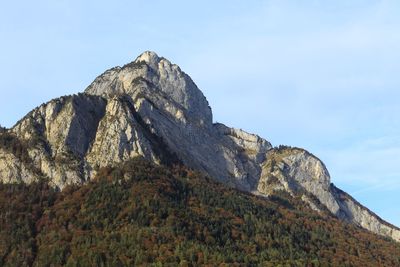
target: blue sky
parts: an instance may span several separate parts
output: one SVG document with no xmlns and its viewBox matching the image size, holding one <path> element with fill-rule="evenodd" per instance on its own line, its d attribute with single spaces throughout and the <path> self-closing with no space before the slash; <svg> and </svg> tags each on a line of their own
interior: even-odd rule
<svg viewBox="0 0 400 267">
<path fill-rule="evenodd" d="M 53 98 L 82 91 L 95 77 L 106 69 L 132 61 L 143 51 L 152 50 L 178 64 L 190 75 L 202 90 L 213 107 L 214 120 L 264 136 L 275 145 L 284 144 L 306 148 L 321 158 L 326 164 L 331 174 L 333 182 L 385 219 L 400 226 L 400 107 L 400 5 L 399 1 L 346 0 L 304 1 L 196 1 L 90 1 L 3 1 L 0 11 L 0 123 L 9 127 L 33 108 Z"/>
</svg>

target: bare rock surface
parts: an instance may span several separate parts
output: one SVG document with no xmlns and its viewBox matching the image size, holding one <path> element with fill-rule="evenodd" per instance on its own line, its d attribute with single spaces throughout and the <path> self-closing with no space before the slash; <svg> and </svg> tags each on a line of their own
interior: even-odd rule
<svg viewBox="0 0 400 267">
<path fill-rule="evenodd" d="M 262 166 L 262 171 L 258 186 L 258 192 L 267 195 L 273 194 L 276 191 L 282 190 L 288 192 L 293 195 L 300 195 L 305 202 L 309 204 L 312 209 L 321 211 L 326 209 L 339 218 L 381 235 L 390 237 L 400 242 L 400 229 L 384 221 L 375 214 L 359 203 L 346 193 L 342 191 L 332 184 L 329 173 L 322 161 L 313 155 L 303 149 L 287 147 L 280 147 L 268 151 L 265 161 Z"/>
</svg>

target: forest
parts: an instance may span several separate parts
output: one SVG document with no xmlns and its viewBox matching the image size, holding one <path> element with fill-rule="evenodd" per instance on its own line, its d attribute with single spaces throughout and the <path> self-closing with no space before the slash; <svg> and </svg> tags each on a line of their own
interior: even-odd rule
<svg viewBox="0 0 400 267">
<path fill-rule="evenodd" d="M 360 228 L 340 221 L 327 213 L 319 214 L 308 208 L 301 200 L 283 193 L 263 198 L 229 188 L 204 175 L 181 166 L 158 166 L 141 158 L 137 158 L 116 166 L 100 169 L 95 179 L 82 185 L 72 185 L 60 190 L 49 185 L 45 178 L 30 184 L 0 184 L 0 266 L 400 266 L 400 244 L 386 238 L 380 237 Z"/>
</svg>

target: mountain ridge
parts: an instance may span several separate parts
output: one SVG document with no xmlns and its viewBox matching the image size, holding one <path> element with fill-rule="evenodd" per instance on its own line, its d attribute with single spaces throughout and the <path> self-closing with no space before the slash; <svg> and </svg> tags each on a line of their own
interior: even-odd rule
<svg viewBox="0 0 400 267">
<path fill-rule="evenodd" d="M 206 98 L 190 77 L 176 65 L 152 52 L 146 51 L 132 62 L 120 67 L 111 68 L 99 76 L 81 94 L 54 99 L 36 108 L 5 132 L 20 142 L 15 151 L 0 145 L 0 177 L 3 182 L 32 182 L 40 175 L 47 177 L 58 187 L 62 188 L 69 184 L 82 184 L 92 179 L 100 168 L 120 163 L 135 157 L 141 156 L 158 164 L 179 162 L 191 168 L 207 174 L 225 185 L 256 194 L 267 196 L 277 191 L 285 191 L 292 195 L 298 195 L 313 209 L 321 211 L 326 208 L 334 215 L 343 220 L 360 226 L 375 233 L 400 241 L 400 229 L 386 222 L 350 197 L 346 197 L 331 184 L 329 172 L 323 162 L 307 151 L 288 147 L 275 148 L 267 140 L 239 129 L 234 129 L 219 123 L 213 123 L 212 111 Z M 20 152 L 28 163 L 18 157 Z"/>
</svg>

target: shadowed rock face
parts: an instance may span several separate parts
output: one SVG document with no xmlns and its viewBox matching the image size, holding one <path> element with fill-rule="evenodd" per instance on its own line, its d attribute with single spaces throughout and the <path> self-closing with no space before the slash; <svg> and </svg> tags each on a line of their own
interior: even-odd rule
<svg viewBox="0 0 400 267">
<path fill-rule="evenodd" d="M 204 172 L 225 184 L 239 189 L 266 196 L 278 190 L 284 190 L 293 195 L 298 195 L 315 210 L 328 210 L 335 216 L 374 232 L 400 241 L 400 230 L 387 223 L 331 184 L 329 174 L 324 164 L 317 158 L 304 150 L 291 148 L 273 148 L 269 142 L 258 136 L 220 124 L 213 124 L 211 110 L 205 97 L 188 75 L 181 71 L 179 67 L 158 56 L 153 52 L 145 52 L 134 61 L 124 66 L 110 69 L 95 79 L 82 94 L 55 99 L 33 110 L 11 129 L 1 129 L 0 136 L 8 135 L 18 146 L 18 153 L 4 145 L 0 147 L 0 179 L 4 182 L 32 181 L 41 176 L 49 177 L 54 185 L 61 188 L 68 184 L 76 184 L 83 183 L 94 176 L 99 168 L 122 162 L 137 156 L 142 156 L 154 162 L 167 164 L 182 163 L 194 169 Z"/>
</svg>

